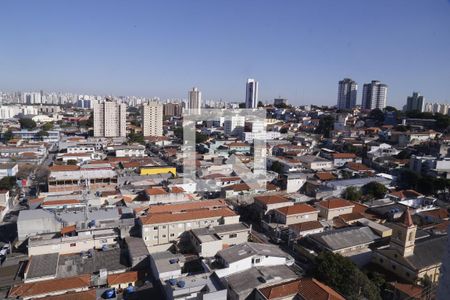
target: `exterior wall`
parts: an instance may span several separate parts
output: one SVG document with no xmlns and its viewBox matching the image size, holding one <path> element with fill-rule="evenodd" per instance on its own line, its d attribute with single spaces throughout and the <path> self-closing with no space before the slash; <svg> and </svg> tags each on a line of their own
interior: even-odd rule
<svg viewBox="0 0 450 300">
<path fill-rule="evenodd" d="M 248 241 L 249 234 L 249 230 L 247 231 L 243 231 L 234 233 L 220 234 L 219 237 L 221 238 L 222 242 L 223 245 L 227 245 L 230 246 L 244 243 Z"/>
<path fill-rule="evenodd" d="M 115 151 L 115 156 L 118 157 L 142 157 L 146 156 L 145 151 L 145 149 L 119 149 Z"/>
<path fill-rule="evenodd" d="M 142 237 L 147 247 L 152 246 L 168 244 L 172 242 L 177 242 L 183 233 L 192 229 L 199 228 L 203 228 L 209 226 L 215 226 L 225 224 L 234 224 L 239 222 L 239 216 L 233 217 L 216 217 L 199 220 L 189 220 L 178 222 L 169 223 L 161 224 L 153 224 L 143 225 L 141 229 Z"/>
<path fill-rule="evenodd" d="M 317 162 L 312 162 L 307 164 L 307 166 L 309 169 L 316 170 L 329 169 L 333 168 L 333 165 L 331 161 L 323 162 L 324 161 L 321 161 Z"/>
<path fill-rule="evenodd" d="M 149 204 L 169 203 L 173 203 L 186 201 L 185 194 L 183 193 L 166 193 L 168 194 L 150 195 L 149 198 Z"/>
<path fill-rule="evenodd" d="M 38 219 L 22 221 L 18 220 L 17 224 L 18 238 L 19 241 L 23 241 L 30 236 L 33 236 L 44 233 L 48 233 L 59 232 L 61 229 L 61 224 L 53 218 L 41 218 L 43 219 Z"/>
<path fill-rule="evenodd" d="M 77 237 L 69 237 L 61 239 L 54 240 L 47 244 L 43 245 L 33 245 L 33 243 L 29 243 L 28 248 L 28 255 L 38 255 L 52 253 L 67 254 L 80 252 L 89 250 L 94 248 L 97 249 L 101 249 L 103 245 L 112 245 L 116 244 L 114 235 L 109 237 L 99 238 L 91 238 L 85 239 Z"/>
<path fill-rule="evenodd" d="M 314 212 L 316 213 L 300 214 L 285 216 L 285 223 L 283 224 L 289 225 L 293 224 L 306 222 L 311 221 L 316 221 L 318 218 L 318 212 Z"/>
<path fill-rule="evenodd" d="M 346 214 L 352 213 L 353 209 L 353 206 L 349 207 L 337 208 L 333 209 L 329 209 L 319 206 L 318 207 L 319 211 L 319 215 L 327 220 L 332 220 L 332 219 L 341 215 Z"/>
</svg>

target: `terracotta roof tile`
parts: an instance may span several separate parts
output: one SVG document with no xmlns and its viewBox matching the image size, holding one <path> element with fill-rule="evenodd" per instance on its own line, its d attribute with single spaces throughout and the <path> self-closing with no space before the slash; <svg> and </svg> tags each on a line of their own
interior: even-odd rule
<svg viewBox="0 0 450 300">
<path fill-rule="evenodd" d="M 357 157 L 355 153 L 333 153 L 330 155 L 334 158 L 332 159 L 348 159 L 355 158 Z"/>
<path fill-rule="evenodd" d="M 221 208 L 217 209 L 205 209 L 195 210 L 187 212 L 177 213 L 170 213 L 150 214 L 146 216 L 140 218 L 143 225 L 147 225 L 152 224 L 160 224 L 178 222 L 192 220 L 199 220 L 209 218 L 214 218 L 236 216 L 235 212 L 228 208 Z"/>
<path fill-rule="evenodd" d="M 130 271 L 132 272 L 127 272 L 116 274 L 112 274 L 108 275 L 107 282 L 108 280 L 108 285 L 114 285 L 128 283 L 133 283 L 137 281 L 138 279 L 138 272 L 136 271 Z"/>
<path fill-rule="evenodd" d="M 54 165 L 49 168 L 49 170 L 54 172 L 61 171 L 72 171 L 79 170 L 80 168 L 79 166 L 75 165 Z"/>
<path fill-rule="evenodd" d="M 418 191 L 412 190 L 399 190 L 401 191 L 396 191 L 389 194 L 390 195 L 396 197 L 400 199 L 413 198 L 415 198 L 423 196 L 423 194 L 416 192 Z"/>
<path fill-rule="evenodd" d="M 16 285 L 12 287 L 9 293 L 8 297 L 34 297 L 40 295 L 44 295 L 57 292 L 62 292 L 69 291 L 81 288 L 88 288 L 90 285 L 91 275 L 80 275 L 80 276 L 47 280 Z"/>
<path fill-rule="evenodd" d="M 322 181 L 326 181 L 333 180 L 337 178 L 335 175 L 330 172 L 317 172 L 316 174 L 315 172 L 315 177 Z"/>
<path fill-rule="evenodd" d="M 66 293 L 62 295 L 52 296 L 48 296 L 44 298 L 47 300 L 97 300 L 96 289 L 89 289 L 91 290 L 81 292 L 67 293 Z"/>
<path fill-rule="evenodd" d="M 291 206 L 281 207 L 283 208 L 278 208 L 277 211 L 284 215 L 291 215 L 302 214 L 313 213 L 318 212 L 315 208 L 307 204 L 295 204 Z"/>
<path fill-rule="evenodd" d="M 324 200 L 319 202 L 318 205 L 323 207 L 325 208 L 332 209 L 344 207 L 353 206 L 355 204 L 347 200 L 340 198 L 329 198 L 331 199 Z"/>
<path fill-rule="evenodd" d="M 323 228 L 322 224 L 318 221 L 307 221 L 309 222 L 305 222 L 293 224 L 289 225 L 288 227 L 292 228 L 301 232 L 302 231 L 306 231 L 316 229 Z"/>
<path fill-rule="evenodd" d="M 152 205 L 148 208 L 149 212 L 154 214 L 159 213 L 180 212 L 187 211 L 210 208 L 217 208 L 228 207 L 224 200 L 203 200 L 201 201 L 195 201 L 191 202 L 174 204 L 162 205 Z"/>
<path fill-rule="evenodd" d="M 266 205 L 271 204 L 281 203 L 286 202 L 290 202 L 290 200 L 282 196 L 278 195 L 267 195 L 265 196 L 258 196 L 254 197 L 254 200 L 261 203 Z"/>
</svg>

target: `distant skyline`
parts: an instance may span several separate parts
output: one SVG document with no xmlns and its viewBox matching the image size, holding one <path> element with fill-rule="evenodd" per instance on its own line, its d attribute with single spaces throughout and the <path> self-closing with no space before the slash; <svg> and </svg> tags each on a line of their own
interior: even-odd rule
<svg viewBox="0 0 450 300">
<path fill-rule="evenodd" d="M 185 99 L 188 91 L 194 86 L 201 90 L 204 99 L 211 99 L 244 102 L 247 78 L 253 78 L 259 82 L 259 101 L 269 101 L 278 97 L 287 98 L 293 105 L 310 104 L 336 105 L 339 81 L 347 77 L 356 81 L 359 86 L 357 104 L 361 105 L 362 85 L 373 80 L 379 80 L 388 85 L 387 104 L 401 108 L 413 91 L 418 91 L 430 102 L 450 103 L 450 1 L 388 0 L 373 2 L 356 0 L 292 1 L 236 0 L 220 1 L 197 0 L 157 1 L 36 1 L 8 0 L 0 2 L 0 9 L 3 13 L 0 19 L 0 90 L 30 90 L 63 91 L 90 94 L 106 94 Z"/>
</svg>

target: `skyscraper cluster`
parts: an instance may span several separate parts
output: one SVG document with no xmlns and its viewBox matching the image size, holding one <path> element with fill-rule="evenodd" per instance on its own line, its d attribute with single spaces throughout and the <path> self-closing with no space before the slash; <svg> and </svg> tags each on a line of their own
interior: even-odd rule
<svg viewBox="0 0 450 300">
<path fill-rule="evenodd" d="M 360 108 L 370 110 L 378 108 L 378 109 L 382 109 L 386 107 L 387 97 L 387 85 L 380 82 L 380 81 L 374 80 L 369 83 L 363 84 L 362 100 L 362 104 Z M 338 82 L 338 92 L 337 109 L 351 109 L 356 106 L 357 98 L 357 92 L 358 86 L 356 82 L 349 78 L 346 78 Z"/>
</svg>

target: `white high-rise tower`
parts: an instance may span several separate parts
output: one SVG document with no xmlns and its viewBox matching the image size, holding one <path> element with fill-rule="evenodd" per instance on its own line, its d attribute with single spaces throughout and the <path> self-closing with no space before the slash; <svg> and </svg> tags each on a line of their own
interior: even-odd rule
<svg viewBox="0 0 450 300">
<path fill-rule="evenodd" d="M 201 112 L 202 101 L 201 97 L 201 93 L 198 89 L 198 88 L 195 87 L 189 92 L 188 97 L 189 95 L 188 109 L 192 110 L 195 114 L 196 113 L 200 114 Z"/>
<path fill-rule="evenodd" d="M 112 100 L 107 99 L 103 101 L 94 102 L 93 108 L 94 116 L 94 137 L 126 137 L 126 104 L 117 102 Z"/>
<path fill-rule="evenodd" d="M 356 82 L 348 78 L 346 78 L 340 81 L 339 82 L 338 93 L 337 108 L 340 109 L 352 109 L 356 106 L 357 90 L 357 86 Z"/>
<path fill-rule="evenodd" d="M 258 102 L 258 82 L 254 79 L 248 79 L 247 81 L 246 88 L 246 92 L 245 107 L 248 108 L 257 108 Z"/>
<path fill-rule="evenodd" d="M 150 102 L 142 104 L 142 110 L 141 108 L 142 118 L 142 126 L 143 136 L 163 136 L 163 105 L 159 103 L 154 101 L 150 101 Z"/>
<path fill-rule="evenodd" d="M 387 95 L 387 85 L 383 84 L 379 81 L 374 80 L 370 83 L 364 84 L 363 88 L 362 103 L 362 109 L 368 109 L 372 110 L 377 108 L 382 110 L 386 107 Z"/>
</svg>

